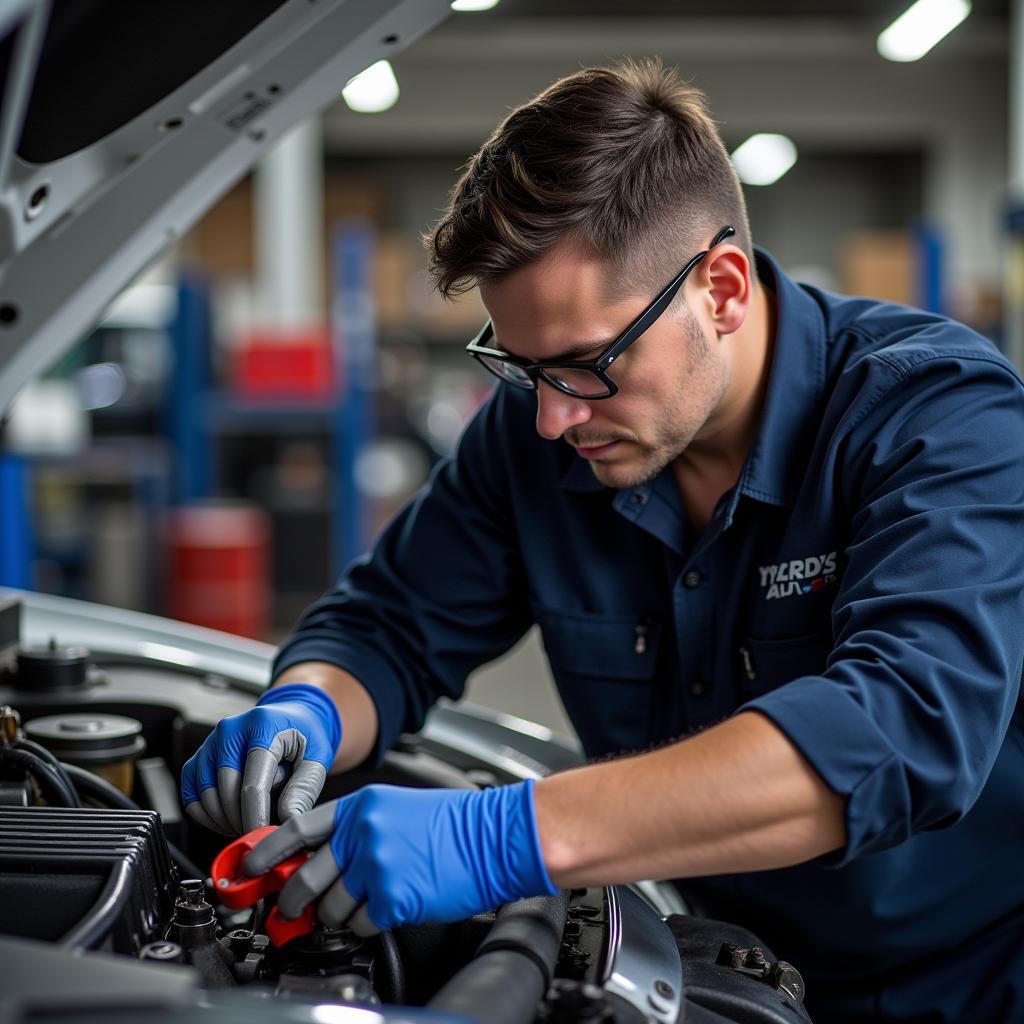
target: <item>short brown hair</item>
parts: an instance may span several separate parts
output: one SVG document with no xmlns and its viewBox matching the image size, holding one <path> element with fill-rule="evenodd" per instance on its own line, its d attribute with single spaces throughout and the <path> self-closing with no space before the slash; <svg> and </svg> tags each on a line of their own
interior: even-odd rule
<svg viewBox="0 0 1024 1024">
<path fill-rule="evenodd" d="M 721 226 L 732 225 L 736 230 L 735 243 L 752 259 L 750 232 L 742 190 L 702 93 L 655 59 L 608 68 L 587 68 L 560 80 L 509 115 L 477 152 L 452 190 L 446 212 L 426 238 L 431 274 L 440 293 L 447 299 L 537 260 L 562 240 L 571 240 L 615 268 L 615 292 L 661 287 Z"/>
</svg>

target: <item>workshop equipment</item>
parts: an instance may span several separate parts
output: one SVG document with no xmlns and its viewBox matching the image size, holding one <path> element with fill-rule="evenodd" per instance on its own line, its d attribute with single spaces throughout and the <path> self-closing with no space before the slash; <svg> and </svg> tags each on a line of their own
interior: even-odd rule
<svg viewBox="0 0 1024 1024">
<path fill-rule="evenodd" d="M 265 513 L 257 507 L 242 503 L 222 502 L 182 506 L 173 510 L 167 523 L 169 612 L 172 617 L 207 627 L 258 639 L 266 636 L 270 601 L 270 558 L 271 526 Z"/>
</svg>

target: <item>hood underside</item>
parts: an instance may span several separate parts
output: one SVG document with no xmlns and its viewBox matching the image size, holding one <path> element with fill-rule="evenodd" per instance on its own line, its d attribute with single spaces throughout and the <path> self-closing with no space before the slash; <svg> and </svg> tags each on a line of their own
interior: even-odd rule
<svg viewBox="0 0 1024 1024">
<path fill-rule="evenodd" d="M 43 371 L 95 324 L 110 301 L 145 267 L 182 234 L 286 132 L 335 100 L 348 80 L 379 59 L 392 56 L 450 14 L 448 0 L 216 0 L 176 0 L 162 3 L 122 0 L 6 0 L 0 12 L 0 417 L 22 385 Z"/>
</svg>

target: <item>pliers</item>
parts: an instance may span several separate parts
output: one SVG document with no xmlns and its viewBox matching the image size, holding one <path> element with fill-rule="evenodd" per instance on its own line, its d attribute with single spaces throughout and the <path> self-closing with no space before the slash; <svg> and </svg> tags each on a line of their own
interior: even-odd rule
<svg viewBox="0 0 1024 1024">
<path fill-rule="evenodd" d="M 243 909 L 251 906 L 269 894 L 279 892 L 294 872 L 312 856 L 312 851 L 302 851 L 276 865 L 264 874 L 251 878 L 242 874 L 242 861 L 255 845 L 279 826 L 269 825 L 248 832 L 224 848 L 214 859 L 211 872 L 214 887 L 222 903 L 232 909 Z M 267 917 L 266 930 L 271 943 L 279 947 L 299 936 L 311 932 L 318 921 L 315 905 L 310 903 L 298 918 L 286 919 L 275 905 Z"/>
</svg>

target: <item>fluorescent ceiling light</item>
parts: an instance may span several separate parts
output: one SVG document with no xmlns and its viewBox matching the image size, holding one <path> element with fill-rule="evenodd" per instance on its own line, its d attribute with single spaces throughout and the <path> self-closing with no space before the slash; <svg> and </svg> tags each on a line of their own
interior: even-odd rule
<svg viewBox="0 0 1024 1024">
<path fill-rule="evenodd" d="M 908 62 L 920 59 L 965 19 L 971 11 L 971 0 L 918 0 L 914 4 L 881 33 L 877 40 L 877 50 L 881 56 L 891 61 Z"/>
<path fill-rule="evenodd" d="M 489 10 L 497 6 L 498 0 L 451 0 L 450 6 L 453 11 L 460 12 L 479 12 Z"/>
<path fill-rule="evenodd" d="M 349 81 L 342 91 L 342 95 L 347 105 L 354 111 L 364 113 L 374 113 L 386 111 L 393 106 L 399 97 L 399 86 L 391 65 L 387 60 L 380 60 L 372 65 Z"/>
<path fill-rule="evenodd" d="M 796 163 L 797 153 L 795 145 L 789 138 L 780 134 L 760 133 L 752 136 L 739 146 L 732 155 L 733 164 L 742 182 L 752 185 L 770 185 L 783 176 Z"/>
</svg>

